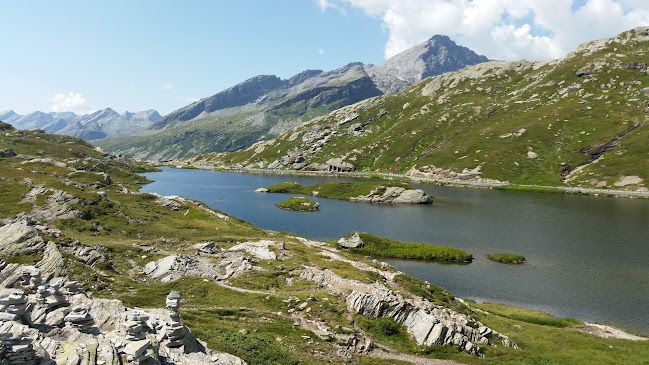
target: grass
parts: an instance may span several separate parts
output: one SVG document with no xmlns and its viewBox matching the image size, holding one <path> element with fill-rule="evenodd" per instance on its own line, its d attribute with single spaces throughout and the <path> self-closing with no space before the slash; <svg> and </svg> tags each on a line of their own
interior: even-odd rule
<svg viewBox="0 0 649 365">
<path fill-rule="evenodd" d="M 487 254 L 486 256 L 489 260 L 501 263 L 510 264 L 521 264 L 525 262 L 525 257 L 521 255 L 509 253 L 499 253 L 497 254 Z"/>
<path fill-rule="evenodd" d="M 307 199 L 302 197 L 294 197 L 286 200 L 282 202 L 276 204 L 276 206 L 282 209 L 294 211 L 315 211 L 319 210 L 319 203 Z"/>
<path fill-rule="evenodd" d="M 397 322 L 393 319 L 384 317 L 380 318 L 367 318 L 361 315 L 355 315 L 353 320 L 373 338 L 381 343 L 385 344 L 404 352 L 415 352 L 417 345 L 413 338 L 408 334 L 405 326 Z"/>
<path fill-rule="evenodd" d="M 383 194 L 386 187 L 401 187 L 408 190 L 413 188 L 407 184 L 399 182 L 387 182 L 365 181 L 363 182 L 329 182 L 318 184 L 311 186 L 303 186 L 294 182 L 287 182 L 275 184 L 267 187 L 269 193 L 283 193 L 300 194 L 319 197 L 343 200 L 347 200 L 350 198 L 369 194 L 373 191 L 377 194 Z"/>
<path fill-rule="evenodd" d="M 358 248 L 350 248 L 349 251 L 358 254 L 389 258 L 412 259 L 431 261 L 460 262 L 471 262 L 473 257 L 470 253 L 451 247 L 421 243 L 410 243 L 391 240 L 372 235 L 365 233 L 358 233 L 364 244 Z"/>
</svg>

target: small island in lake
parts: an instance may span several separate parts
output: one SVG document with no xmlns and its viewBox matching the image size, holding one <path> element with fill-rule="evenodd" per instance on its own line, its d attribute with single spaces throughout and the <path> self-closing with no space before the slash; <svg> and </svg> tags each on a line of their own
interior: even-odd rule
<svg viewBox="0 0 649 365">
<path fill-rule="evenodd" d="M 501 263 L 512 264 L 521 264 L 525 262 L 525 257 L 521 255 L 508 253 L 501 253 L 499 254 L 487 254 L 486 257 L 490 260 Z"/>
<path fill-rule="evenodd" d="M 470 263 L 473 258 L 471 254 L 456 248 L 444 246 L 421 243 L 411 243 L 396 241 L 372 235 L 365 233 L 353 232 L 338 240 L 338 246 L 349 249 L 350 252 L 365 255 L 379 256 L 389 258 L 414 259 L 432 261 L 461 262 Z"/>
<path fill-rule="evenodd" d="M 328 198 L 353 201 L 375 203 L 412 204 L 427 204 L 432 203 L 432 198 L 420 189 L 416 189 L 405 183 L 397 182 L 380 182 L 368 181 L 366 182 L 330 182 L 309 186 L 303 186 L 295 182 L 286 182 L 272 185 L 265 188 L 255 189 L 259 192 L 301 194 Z"/>
<path fill-rule="evenodd" d="M 294 197 L 286 200 L 282 202 L 276 204 L 276 206 L 282 209 L 296 211 L 315 211 L 319 210 L 320 204 L 314 201 L 312 201 L 302 197 Z"/>
</svg>

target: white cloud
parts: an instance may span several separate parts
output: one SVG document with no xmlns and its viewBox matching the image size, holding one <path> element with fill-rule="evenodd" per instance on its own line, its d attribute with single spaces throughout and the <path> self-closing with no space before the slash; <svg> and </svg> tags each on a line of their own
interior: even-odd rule
<svg viewBox="0 0 649 365">
<path fill-rule="evenodd" d="M 609 37 L 638 26 L 649 25 L 649 1 L 641 0 L 462 0 L 319 0 L 321 10 L 350 7 L 361 9 L 369 16 L 380 17 L 390 36 L 385 46 L 385 57 L 390 57 L 437 34 L 448 35 L 457 42 L 491 58 L 498 59 L 521 59 L 540 60 L 563 56 L 581 43 L 591 40 Z"/>
<path fill-rule="evenodd" d="M 317 50 L 317 52 L 319 55 L 323 55 L 327 52 L 323 49 L 321 48 Z"/>
<path fill-rule="evenodd" d="M 174 89 L 174 84 L 172 83 L 167 83 L 162 86 L 162 89 L 169 91 L 175 90 Z"/>
<path fill-rule="evenodd" d="M 336 5 L 331 3 L 327 0 L 315 0 L 315 3 L 320 7 L 321 11 L 324 11 L 328 9 L 329 8 L 334 8 L 338 7 Z"/>
<path fill-rule="evenodd" d="M 88 113 L 94 111 L 94 108 L 88 105 L 85 97 L 81 93 L 73 92 L 61 93 L 53 95 L 49 98 L 51 103 L 50 108 L 52 112 L 65 112 L 69 111 L 83 114 Z"/>
</svg>

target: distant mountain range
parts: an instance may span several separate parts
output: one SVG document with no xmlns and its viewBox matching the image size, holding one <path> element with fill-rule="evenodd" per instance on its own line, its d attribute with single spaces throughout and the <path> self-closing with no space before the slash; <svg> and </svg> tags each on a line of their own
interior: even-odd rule
<svg viewBox="0 0 649 365">
<path fill-rule="evenodd" d="M 0 112 L 0 120 L 11 124 L 18 129 L 41 129 L 49 133 L 61 134 L 78 137 L 88 140 L 96 140 L 133 134 L 148 127 L 162 117 L 156 110 L 150 110 L 133 113 L 127 112 L 120 114 L 111 108 L 107 108 L 87 115 L 78 115 L 72 112 L 51 112 L 47 113 L 38 111 L 25 115 L 20 115 L 11 110 Z"/>
<path fill-rule="evenodd" d="M 274 139 L 257 143 L 249 148 L 231 153 L 213 153 L 182 160 L 198 165 L 240 169 L 277 169 L 310 171 L 351 170 L 373 173 L 393 172 L 430 180 L 461 181 L 495 184 L 505 181 L 515 184 L 639 190 L 649 190 L 649 64 L 646 59 L 649 48 L 649 27 L 640 27 L 614 37 L 585 43 L 563 58 L 542 62 L 515 61 L 505 62 L 495 61 L 479 64 L 424 80 L 396 94 L 380 96 L 342 108 L 279 135 Z"/>
<path fill-rule="evenodd" d="M 285 80 L 273 75 L 259 75 L 213 95 L 179 109 L 155 121 L 145 133 L 134 136 L 101 141 L 99 145 L 110 150 L 139 158 L 152 160 L 177 158 L 201 153 L 235 151 L 249 146 L 256 142 L 269 139 L 316 117 L 322 116 L 333 110 L 379 95 L 396 93 L 427 77 L 455 70 L 489 60 L 464 47 L 458 46 L 449 37 L 437 35 L 427 41 L 397 55 L 378 66 L 359 63 L 351 63 L 333 71 L 307 70 Z"/>
</svg>

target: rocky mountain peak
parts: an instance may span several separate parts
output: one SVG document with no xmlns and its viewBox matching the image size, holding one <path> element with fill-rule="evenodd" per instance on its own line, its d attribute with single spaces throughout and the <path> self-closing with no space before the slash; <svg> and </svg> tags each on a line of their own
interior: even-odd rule
<svg viewBox="0 0 649 365">
<path fill-rule="evenodd" d="M 366 68 L 369 75 L 383 92 L 390 94 L 396 92 L 425 78 L 442 74 L 451 71 L 456 71 L 471 65 L 489 61 L 487 57 L 480 55 L 465 47 L 458 45 L 446 35 L 435 35 L 428 40 L 390 58 L 380 65 Z"/>
</svg>

